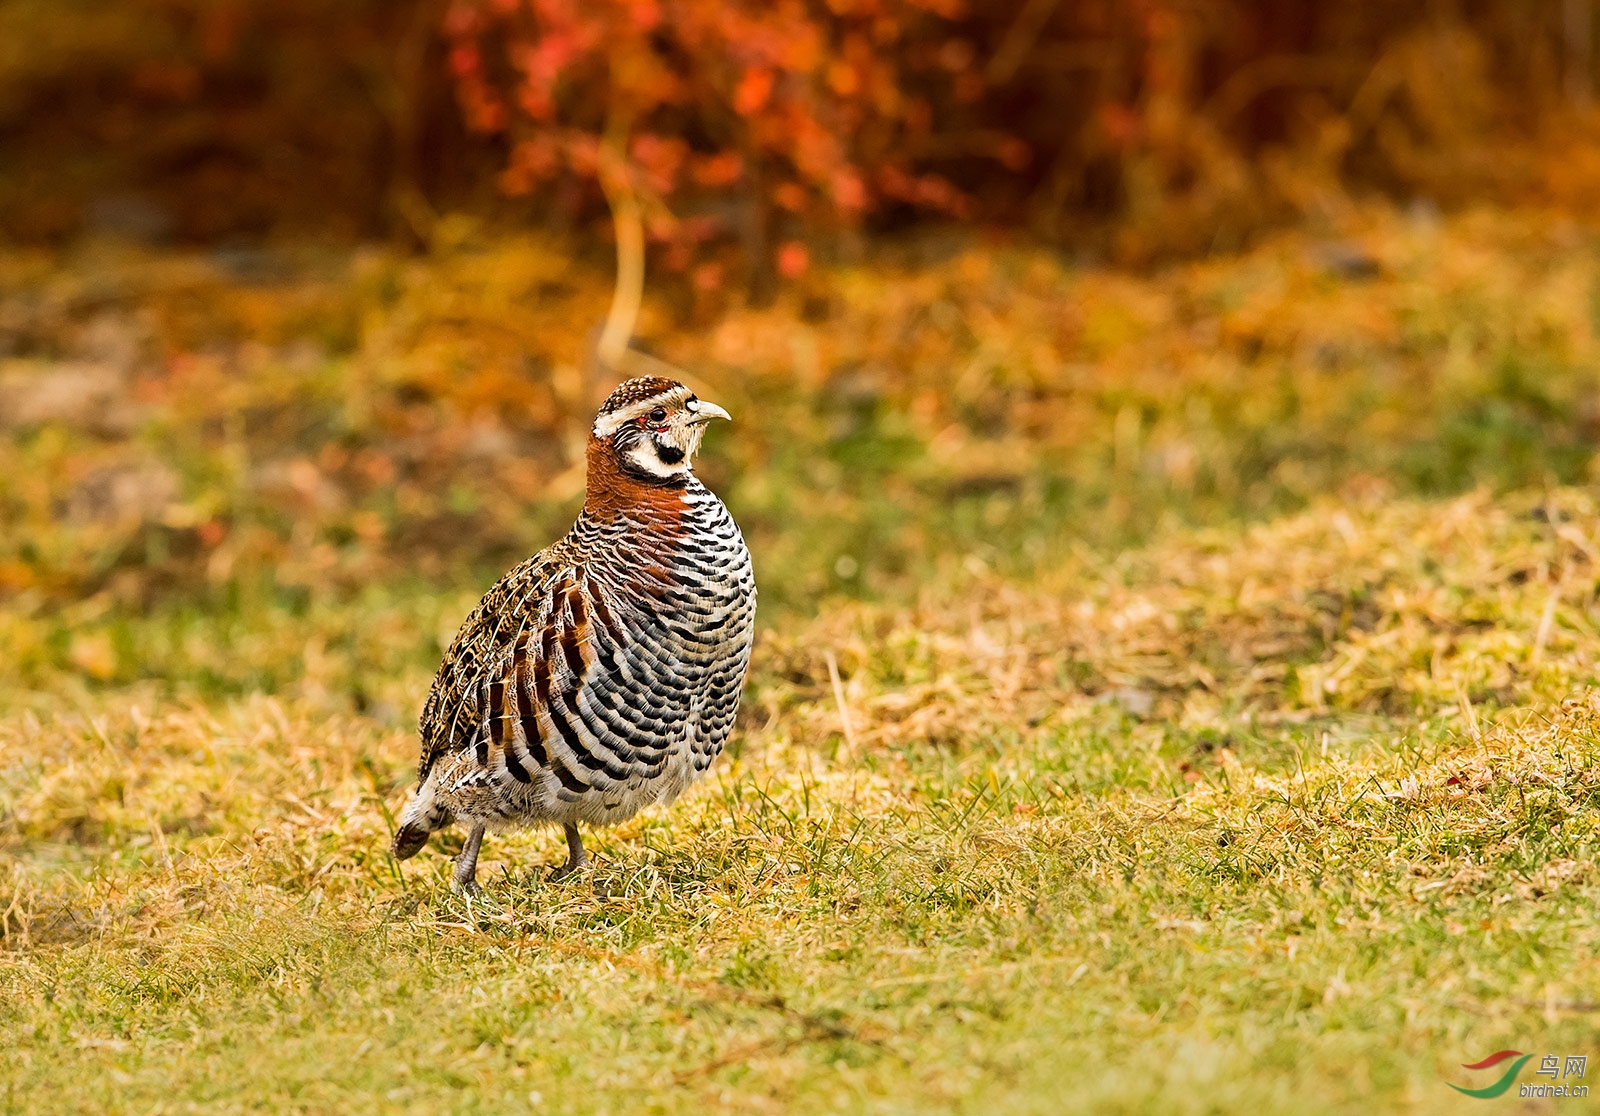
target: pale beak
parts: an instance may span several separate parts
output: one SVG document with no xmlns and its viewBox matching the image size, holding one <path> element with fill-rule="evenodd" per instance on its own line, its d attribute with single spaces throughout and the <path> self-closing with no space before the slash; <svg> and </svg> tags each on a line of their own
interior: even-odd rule
<svg viewBox="0 0 1600 1116">
<path fill-rule="evenodd" d="M 708 423 L 714 419 L 731 420 L 729 413 L 722 408 L 712 403 L 702 400 L 697 400 L 692 419 L 695 423 Z"/>
</svg>

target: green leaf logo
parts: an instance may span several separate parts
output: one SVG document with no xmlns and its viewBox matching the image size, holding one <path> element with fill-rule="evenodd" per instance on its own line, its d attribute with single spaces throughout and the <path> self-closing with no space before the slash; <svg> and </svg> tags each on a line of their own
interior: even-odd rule
<svg viewBox="0 0 1600 1116">
<path fill-rule="evenodd" d="M 1484 1069 L 1495 1065 L 1510 1058 L 1517 1059 L 1496 1083 L 1481 1089 L 1468 1089 L 1451 1083 L 1450 1087 L 1465 1095 L 1482 1099 L 1490 1099 L 1500 1096 L 1510 1088 L 1522 1067 L 1534 1055 L 1512 1050 L 1502 1050 L 1478 1062 L 1462 1066 L 1467 1069 Z"/>
</svg>

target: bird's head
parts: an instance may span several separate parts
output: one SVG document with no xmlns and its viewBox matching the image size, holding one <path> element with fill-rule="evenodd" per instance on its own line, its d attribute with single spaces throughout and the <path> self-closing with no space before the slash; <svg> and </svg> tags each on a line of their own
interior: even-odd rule
<svg viewBox="0 0 1600 1116">
<path fill-rule="evenodd" d="M 691 471 L 693 455 L 697 452 L 707 424 L 714 419 L 731 418 L 723 408 L 699 399 L 687 386 L 668 378 L 648 377 L 628 380 L 616 388 L 601 406 L 592 429 L 591 449 L 609 456 L 616 469 L 624 475 L 646 484 L 662 486 L 680 485 Z"/>
</svg>

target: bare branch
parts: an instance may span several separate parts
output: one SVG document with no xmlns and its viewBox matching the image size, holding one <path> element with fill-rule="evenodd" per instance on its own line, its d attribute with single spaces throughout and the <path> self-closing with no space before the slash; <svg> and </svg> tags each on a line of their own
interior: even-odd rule
<svg viewBox="0 0 1600 1116">
<path fill-rule="evenodd" d="M 672 364 L 630 348 L 642 303 L 645 274 L 645 247 L 643 208 L 627 164 L 626 151 L 627 125 L 618 117 L 612 118 L 601 146 L 599 176 L 612 216 L 617 249 L 617 272 L 612 303 L 595 350 L 601 365 L 622 376 L 656 376 L 682 380 L 684 375 Z"/>
<path fill-rule="evenodd" d="M 644 275 L 644 234 L 641 209 L 627 169 L 625 150 L 626 128 L 614 118 L 601 147 L 599 177 L 611 211 L 616 238 L 617 270 L 613 300 L 597 347 L 600 360 L 613 370 L 622 371 L 642 302 Z"/>
</svg>

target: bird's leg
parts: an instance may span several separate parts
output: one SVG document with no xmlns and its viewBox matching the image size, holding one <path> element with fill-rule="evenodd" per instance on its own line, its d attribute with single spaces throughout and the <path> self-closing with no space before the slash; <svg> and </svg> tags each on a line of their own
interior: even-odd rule
<svg viewBox="0 0 1600 1116">
<path fill-rule="evenodd" d="M 473 826 L 469 833 L 462 850 L 454 862 L 453 889 L 460 892 L 473 893 L 477 892 L 477 885 L 475 880 L 478 855 L 485 828 L 483 822 Z"/>
<path fill-rule="evenodd" d="M 567 863 L 553 875 L 553 879 L 563 879 L 578 870 L 587 866 L 589 862 L 577 826 L 567 822 L 564 827 L 569 853 Z"/>
</svg>

